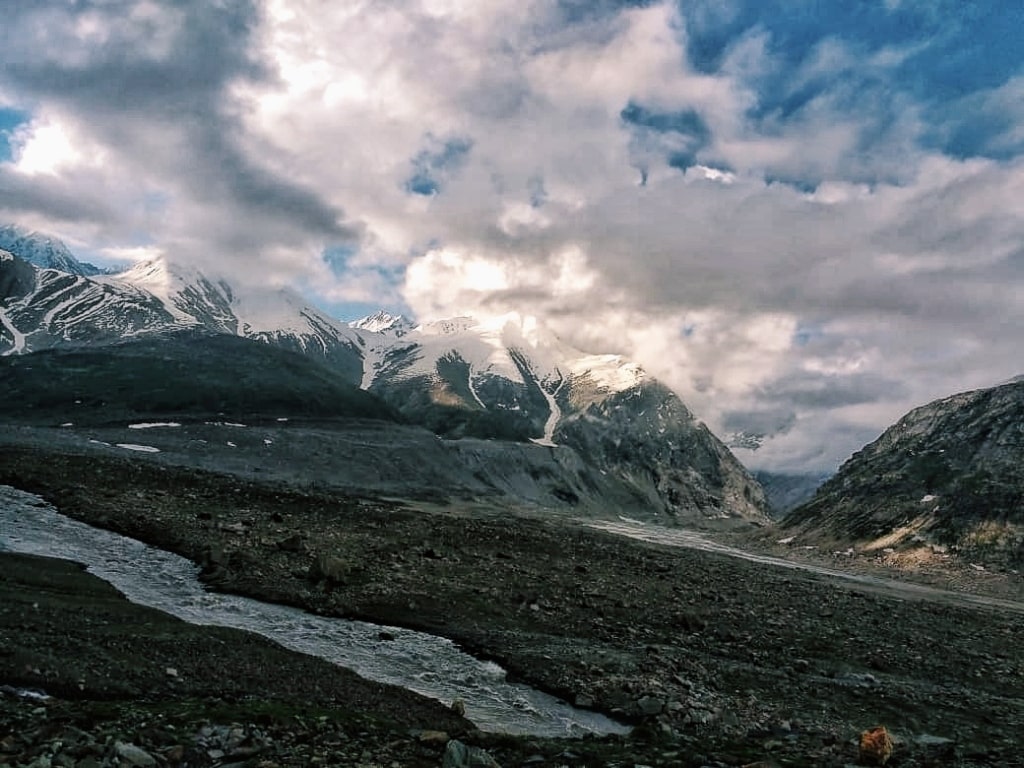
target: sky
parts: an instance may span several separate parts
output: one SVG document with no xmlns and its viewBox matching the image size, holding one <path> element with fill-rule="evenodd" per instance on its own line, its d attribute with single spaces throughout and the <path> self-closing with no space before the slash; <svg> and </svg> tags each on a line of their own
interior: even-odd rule
<svg viewBox="0 0 1024 768">
<path fill-rule="evenodd" d="M 1024 4 L 959 0 L 472 0 L 0 0 L 0 219 L 59 235 L 79 257 L 109 265 L 161 254 L 237 280 L 294 285 L 344 320 L 384 307 L 423 320 L 462 314 L 484 317 L 510 311 L 535 316 L 583 350 L 627 354 L 673 389 L 752 468 L 791 472 L 828 472 L 912 407 L 966 389 L 994 385 L 1024 372 L 1024 30 Z"/>
</svg>

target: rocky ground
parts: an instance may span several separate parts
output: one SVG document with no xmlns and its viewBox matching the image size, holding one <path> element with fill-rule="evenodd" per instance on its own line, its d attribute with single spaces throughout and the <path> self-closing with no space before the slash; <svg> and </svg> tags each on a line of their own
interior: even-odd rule
<svg viewBox="0 0 1024 768">
<path fill-rule="evenodd" d="M 485 736 L 442 709 L 390 688 L 369 695 L 352 676 L 328 673 L 289 653 L 270 663 L 268 644 L 241 633 L 188 628 L 162 629 L 153 617 L 143 620 L 164 642 L 132 642 L 138 627 L 108 610 L 112 597 L 64 569 L 61 599 L 34 597 L 54 588 L 15 580 L 24 568 L 5 569 L 2 636 L 0 683 L 43 689 L 57 697 L 46 702 L 5 696 L 0 751 L 12 764 L 164 764 L 442 765 L 444 740 L 422 744 L 416 730 L 443 730 L 462 744 L 486 750 L 500 765 L 846 765 L 858 761 L 857 737 L 865 729 L 884 723 L 897 740 L 889 766 L 1020 765 L 1024 730 L 1024 617 L 1019 613 L 892 598 L 828 579 L 705 553 L 636 542 L 569 523 L 459 504 L 422 507 L 374 498 L 347 496 L 336 488 L 247 478 L 135 458 L 59 453 L 7 443 L 0 447 L 0 482 L 40 494 L 68 515 L 121 532 L 201 561 L 210 586 L 301 606 L 322 614 L 362 618 L 443 634 L 482 656 L 493 658 L 525 682 L 638 725 L 632 737 L 572 742 Z M 56 741 L 89 746 L 75 762 L 37 762 Z M 167 667 L 181 671 L 191 661 L 211 670 L 203 685 L 184 675 L 168 680 Z M 155 763 L 118 756 L 117 741 L 143 749 Z M 132 685 L 106 682 L 125 677 L 124 669 L 141 670 Z M 258 745 L 259 754 L 236 753 L 242 746 Z M 23 663 L 18 649 L 37 654 Z"/>
</svg>

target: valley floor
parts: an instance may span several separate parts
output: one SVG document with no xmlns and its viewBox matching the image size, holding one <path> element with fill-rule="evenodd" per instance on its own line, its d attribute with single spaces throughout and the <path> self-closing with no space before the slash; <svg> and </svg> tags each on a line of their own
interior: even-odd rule
<svg viewBox="0 0 1024 768">
<path fill-rule="evenodd" d="M 215 765 L 441 765 L 441 747 L 422 743 L 409 729 L 441 730 L 488 751 L 501 765 L 844 765 L 857 762 L 859 732 L 884 723 L 898 742 L 889 765 L 1019 766 L 1024 743 L 1024 617 L 1013 611 L 894 597 L 813 573 L 788 570 L 708 552 L 637 541 L 569 522 L 456 503 L 427 506 L 347 494 L 327 482 L 303 485 L 162 463 L 153 457 L 51 449 L 39 440 L 0 439 L 0 483 L 39 494 L 70 516 L 129 535 L 204 563 L 209 586 L 308 608 L 316 613 L 368 619 L 443 634 L 535 686 L 638 725 L 632 737 L 574 742 L 486 736 L 439 706 L 400 691 L 371 685 L 241 633 L 190 627 L 116 600 L 90 577 L 55 561 L 0 557 L 0 685 L 41 688 L 56 697 L 46 703 L 0 694 L 0 761 L 26 765 L 68 728 L 107 755 L 115 739 L 136 744 L 164 764 Z M 264 743 L 259 751 L 230 758 L 224 746 L 193 747 L 229 737 L 233 724 L 255 744 L 255 729 Z M 331 578 L 309 579 L 321 556 L 331 557 Z M 168 678 L 167 669 L 210 669 L 207 678 L 182 674 Z"/>
</svg>

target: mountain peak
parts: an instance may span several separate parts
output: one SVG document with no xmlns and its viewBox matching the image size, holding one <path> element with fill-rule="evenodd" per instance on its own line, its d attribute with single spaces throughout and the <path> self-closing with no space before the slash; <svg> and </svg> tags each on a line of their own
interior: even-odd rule
<svg viewBox="0 0 1024 768">
<path fill-rule="evenodd" d="M 413 328 L 409 320 L 402 315 L 391 314 L 382 309 L 373 314 L 349 323 L 349 327 L 361 330 L 378 333 L 389 333 L 396 336 L 402 336 Z"/>
<path fill-rule="evenodd" d="M 0 249 L 8 252 L 42 269 L 53 269 L 70 274 L 89 276 L 101 274 L 102 270 L 91 264 L 78 261 L 62 241 L 56 237 L 15 225 L 0 225 Z"/>
</svg>

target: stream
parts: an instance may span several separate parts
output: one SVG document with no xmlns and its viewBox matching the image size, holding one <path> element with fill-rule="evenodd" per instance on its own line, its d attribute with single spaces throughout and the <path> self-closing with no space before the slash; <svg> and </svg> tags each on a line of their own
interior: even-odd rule
<svg viewBox="0 0 1024 768">
<path fill-rule="evenodd" d="M 91 573 L 109 582 L 133 602 L 161 610 L 193 624 L 224 626 L 256 632 L 292 650 L 319 657 L 354 671 L 365 678 L 402 687 L 447 704 L 460 697 L 465 704 L 467 718 L 483 731 L 546 737 L 578 737 L 588 733 L 627 733 L 629 728 L 598 713 L 577 709 L 553 697 L 524 685 L 507 682 L 501 666 L 473 658 L 447 639 L 405 629 L 313 615 L 301 610 L 244 597 L 207 591 L 197 578 L 198 568 L 185 558 L 63 516 L 37 496 L 0 485 L 0 551 L 57 557 L 83 563 Z M 395 639 L 381 640 L 382 631 Z"/>
</svg>

